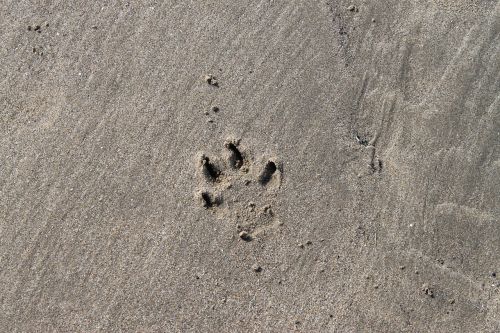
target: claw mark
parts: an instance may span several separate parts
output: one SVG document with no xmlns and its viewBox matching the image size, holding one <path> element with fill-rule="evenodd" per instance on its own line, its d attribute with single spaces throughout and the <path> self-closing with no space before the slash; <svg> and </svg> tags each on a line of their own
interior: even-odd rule
<svg viewBox="0 0 500 333">
<path fill-rule="evenodd" d="M 230 151 L 231 155 L 229 159 L 230 164 L 232 168 L 239 169 L 242 167 L 243 163 L 243 157 L 241 153 L 237 147 L 238 143 L 238 141 L 231 141 L 229 140 L 225 142 L 225 147 Z"/>
<path fill-rule="evenodd" d="M 213 182 L 215 182 L 219 176 L 221 174 L 220 173 L 213 164 L 212 164 L 207 156 L 203 155 L 200 162 L 203 172 L 204 176 L 209 180 Z"/>
<path fill-rule="evenodd" d="M 272 161 L 268 161 L 265 166 L 264 169 L 259 178 L 259 183 L 264 186 L 268 184 L 271 179 L 274 173 L 276 172 L 277 168 L 276 164 Z"/>
<path fill-rule="evenodd" d="M 211 194 L 208 192 L 206 191 L 202 191 L 198 193 L 201 200 L 202 204 L 203 207 L 207 209 L 212 207 L 220 205 L 221 201 L 222 200 L 218 197 L 213 198 Z"/>
</svg>

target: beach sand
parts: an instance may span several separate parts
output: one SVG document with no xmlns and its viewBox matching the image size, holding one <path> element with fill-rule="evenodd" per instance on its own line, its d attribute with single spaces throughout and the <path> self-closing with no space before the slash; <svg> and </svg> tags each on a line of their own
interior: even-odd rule
<svg viewBox="0 0 500 333">
<path fill-rule="evenodd" d="M 297 1 L 272 0 L 228 1 L 3 1 L 0 7 L 0 332 L 500 332 L 500 3 L 496 1 Z"/>
</svg>

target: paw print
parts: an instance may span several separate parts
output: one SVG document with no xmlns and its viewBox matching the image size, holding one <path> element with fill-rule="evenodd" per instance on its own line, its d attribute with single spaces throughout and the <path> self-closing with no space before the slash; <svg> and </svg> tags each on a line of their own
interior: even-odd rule
<svg viewBox="0 0 500 333">
<path fill-rule="evenodd" d="M 263 156 L 257 160 L 249 149 L 240 143 L 239 139 L 229 138 L 223 144 L 223 156 L 216 156 L 203 153 L 198 155 L 196 159 L 196 171 L 199 182 L 196 198 L 202 207 L 222 219 L 233 222 L 242 240 L 248 241 L 260 234 L 281 225 L 275 213 L 279 191 L 281 186 L 283 170 L 282 163 L 275 157 Z"/>
</svg>

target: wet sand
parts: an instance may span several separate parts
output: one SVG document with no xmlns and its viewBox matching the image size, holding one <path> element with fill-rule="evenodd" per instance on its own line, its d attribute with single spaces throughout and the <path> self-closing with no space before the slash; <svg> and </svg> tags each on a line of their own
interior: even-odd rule
<svg viewBox="0 0 500 333">
<path fill-rule="evenodd" d="M 270 0 L 246 1 L 43 1 L 6 1 L 0 5 L 0 268 L 0 332 L 500 332 L 500 4 L 496 1 L 292 1 Z"/>
</svg>

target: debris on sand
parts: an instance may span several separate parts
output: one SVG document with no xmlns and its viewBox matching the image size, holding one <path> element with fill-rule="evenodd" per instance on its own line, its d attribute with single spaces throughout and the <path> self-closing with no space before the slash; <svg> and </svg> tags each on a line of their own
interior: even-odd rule
<svg viewBox="0 0 500 333">
<path fill-rule="evenodd" d="M 351 5 L 347 7 L 347 10 L 353 12 L 358 12 L 359 10 L 356 6 L 352 5 Z"/>
<path fill-rule="evenodd" d="M 434 298 L 434 292 L 432 288 L 426 283 L 422 285 L 422 291 L 427 295 L 432 298 Z"/>
<path fill-rule="evenodd" d="M 257 264 L 254 264 L 252 267 L 252 269 L 253 271 L 258 273 L 262 271 L 262 267 Z"/>
<path fill-rule="evenodd" d="M 204 79 L 209 85 L 213 86 L 218 87 L 218 82 L 215 76 L 211 74 L 207 74 Z"/>
<path fill-rule="evenodd" d="M 33 25 L 35 26 L 28 25 L 27 30 L 30 31 L 34 31 L 40 33 L 41 33 L 41 26 L 39 25 Z M 48 23 L 46 26 L 48 27 Z"/>
<path fill-rule="evenodd" d="M 262 211 L 263 211 L 264 214 L 272 216 L 273 214 L 274 216 L 271 205 L 268 204 L 264 206 Z"/>
</svg>

